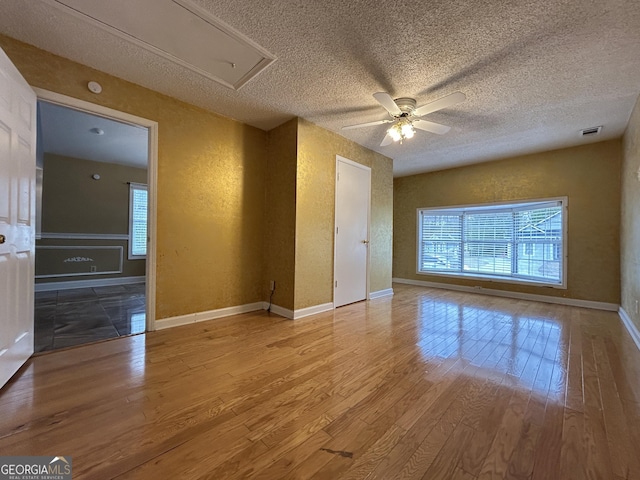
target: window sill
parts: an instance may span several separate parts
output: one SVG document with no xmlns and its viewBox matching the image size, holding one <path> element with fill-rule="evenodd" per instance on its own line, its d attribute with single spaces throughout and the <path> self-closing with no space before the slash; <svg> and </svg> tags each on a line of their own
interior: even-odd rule
<svg viewBox="0 0 640 480">
<path fill-rule="evenodd" d="M 431 271 L 427 272 L 423 271 L 417 271 L 417 275 L 438 276 L 448 278 L 453 278 L 471 280 L 479 280 L 494 283 L 503 283 L 521 285 L 544 287 L 550 288 L 563 289 L 567 288 L 565 283 L 550 283 L 536 280 L 510 277 L 506 277 L 490 275 L 484 275 L 476 273 L 444 272 L 439 272 Z"/>
</svg>

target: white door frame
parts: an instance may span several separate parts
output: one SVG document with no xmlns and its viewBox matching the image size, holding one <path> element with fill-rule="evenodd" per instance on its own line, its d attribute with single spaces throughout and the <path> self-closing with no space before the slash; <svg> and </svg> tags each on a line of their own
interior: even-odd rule
<svg viewBox="0 0 640 480">
<path fill-rule="evenodd" d="M 367 166 L 348 159 L 336 154 L 335 173 L 334 216 L 334 227 L 333 231 L 334 243 L 334 261 L 333 282 L 334 288 L 332 289 L 333 293 L 333 297 L 334 309 L 335 307 L 335 289 L 337 261 L 336 234 L 337 226 L 337 208 L 338 174 L 339 172 L 338 167 L 339 161 L 367 171 L 371 172 L 371 168 Z M 366 300 L 370 300 L 370 257 L 371 245 L 370 241 L 371 237 L 370 233 L 371 227 L 371 174 L 370 176 L 369 193 L 367 203 L 367 238 L 369 242 L 367 246 L 366 257 Z"/>
<path fill-rule="evenodd" d="M 146 260 L 146 331 L 155 331 L 156 265 L 156 253 L 157 241 L 156 237 L 157 213 L 157 174 L 158 152 L 158 126 L 157 122 L 99 105 L 39 88 L 33 87 L 38 99 L 84 112 L 112 119 L 137 126 L 148 128 L 148 162 L 147 171 L 148 193 L 148 235 L 149 239 Z"/>
</svg>

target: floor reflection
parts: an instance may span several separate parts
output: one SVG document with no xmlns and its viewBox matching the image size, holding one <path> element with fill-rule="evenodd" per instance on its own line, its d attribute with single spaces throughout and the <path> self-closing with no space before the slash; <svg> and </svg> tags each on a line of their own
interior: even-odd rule
<svg viewBox="0 0 640 480">
<path fill-rule="evenodd" d="M 548 395 L 557 396 L 561 394 L 566 373 L 562 366 L 566 364 L 566 349 L 560 348 L 564 326 L 562 322 L 538 312 L 518 315 L 488 307 L 461 304 L 431 297 L 422 299 L 418 304 L 417 345 L 424 360 L 429 361 L 440 359 L 460 359 L 466 364 L 478 367 L 475 374 L 480 375 L 492 373 L 506 374 L 508 379 L 524 388 Z"/>
<path fill-rule="evenodd" d="M 130 338 L 131 342 L 127 351 L 127 354 L 129 358 L 128 364 L 129 373 L 127 380 L 132 387 L 134 384 L 143 385 L 145 378 L 146 354 L 146 335 L 138 335 Z M 134 314 L 138 319 L 142 318 L 142 327 L 144 332 L 144 313 L 140 314 Z"/>
</svg>

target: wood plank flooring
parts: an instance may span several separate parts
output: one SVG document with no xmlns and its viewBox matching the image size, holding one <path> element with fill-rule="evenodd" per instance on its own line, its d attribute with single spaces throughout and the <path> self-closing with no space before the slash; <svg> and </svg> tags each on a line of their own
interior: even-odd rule
<svg viewBox="0 0 640 480">
<path fill-rule="evenodd" d="M 293 321 L 260 311 L 34 357 L 0 393 L 0 455 L 65 455 L 73 458 L 74 478 L 163 479 L 449 479 L 472 480 L 507 479 L 589 479 L 640 480 L 640 354 L 615 313 L 394 284 L 396 295 Z"/>
</svg>

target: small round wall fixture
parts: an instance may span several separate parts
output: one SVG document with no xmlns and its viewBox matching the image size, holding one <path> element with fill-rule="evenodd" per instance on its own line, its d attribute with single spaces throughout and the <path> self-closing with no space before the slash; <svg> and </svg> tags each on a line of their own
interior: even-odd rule
<svg viewBox="0 0 640 480">
<path fill-rule="evenodd" d="M 100 180 L 101 176 L 100 175 L 96 173 L 97 174 L 93 174 L 92 176 L 92 179 L 96 180 Z"/>
<path fill-rule="evenodd" d="M 92 93 L 96 94 L 100 94 L 102 91 L 102 87 L 99 83 L 94 81 L 90 81 L 88 84 L 88 88 Z"/>
</svg>

